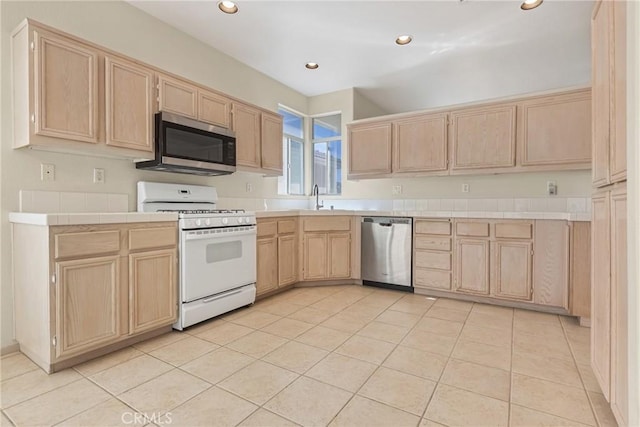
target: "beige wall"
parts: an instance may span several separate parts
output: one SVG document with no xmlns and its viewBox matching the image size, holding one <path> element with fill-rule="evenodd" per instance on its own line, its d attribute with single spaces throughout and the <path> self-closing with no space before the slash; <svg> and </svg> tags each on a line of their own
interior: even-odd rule
<svg viewBox="0 0 640 427">
<path fill-rule="evenodd" d="M 8 212 L 18 210 L 18 193 L 19 189 L 94 192 L 118 192 L 129 194 L 129 209 L 135 210 L 135 182 L 145 180 L 215 185 L 221 197 L 269 198 L 282 197 L 277 195 L 277 178 L 264 178 L 256 174 L 238 173 L 230 176 L 209 178 L 186 175 L 137 171 L 130 161 L 61 154 L 30 150 L 12 150 L 11 115 L 10 89 L 9 33 L 27 16 L 83 38 L 274 111 L 281 104 L 306 114 L 317 115 L 340 111 L 343 115 L 343 135 L 346 135 L 346 124 L 355 119 L 382 114 L 382 110 L 354 89 L 347 89 L 324 95 L 308 98 L 123 2 L 55 2 L 1 1 L 0 5 L 2 55 L 0 89 L 2 96 L 0 160 L 1 211 L 0 216 L 1 339 L 0 346 L 5 347 L 13 342 L 10 234 Z M 546 180 L 556 180 L 561 196 L 590 196 L 589 172 L 576 172 L 429 178 L 346 181 L 347 149 L 343 153 L 343 199 L 371 198 L 490 197 L 528 197 L 545 196 Z M 39 180 L 40 163 L 53 163 L 56 168 L 56 181 L 44 183 Z M 98 185 L 92 184 L 92 170 L 97 167 L 106 169 L 106 184 Z M 392 185 L 403 185 L 403 194 L 391 195 Z M 466 194 L 460 192 L 461 183 L 471 183 L 471 192 Z M 246 192 L 246 183 L 252 184 L 253 192 Z M 311 187 L 309 175 L 306 180 L 308 193 Z"/>
</svg>

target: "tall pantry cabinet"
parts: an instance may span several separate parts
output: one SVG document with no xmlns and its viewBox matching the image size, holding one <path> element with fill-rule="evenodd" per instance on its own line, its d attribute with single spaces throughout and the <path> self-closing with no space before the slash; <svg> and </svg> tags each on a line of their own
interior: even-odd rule
<svg viewBox="0 0 640 427">
<path fill-rule="evenodd" d="M 626 166 L 626 2 L 599 0 L 594 6 L 592 18 L 592 94 L 593 134 L 592 178 L 593 186 L 592 209 L 592 290 L 591 363 L 594 373 L 619 425 L 628 425 L 628 401 L 627 378 L 628 374 L 627 339 L 628 326 L 627 311 L 627 277 L 626 216 L 627 209 Z"/>
</svg>

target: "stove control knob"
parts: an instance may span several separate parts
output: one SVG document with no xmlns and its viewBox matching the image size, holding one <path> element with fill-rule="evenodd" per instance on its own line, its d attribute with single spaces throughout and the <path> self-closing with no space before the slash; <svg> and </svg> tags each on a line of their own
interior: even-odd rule
<svg viewBox="0 0 640 427">
<path fill-rule="evenodd" d="M 195 225 L 197 226 L 201 226 L 202 222 L 200 219 L 196 219 L 195 221 Z"/>
<path fill-rule="evenodd" d="M 227 223 L 228 225 L 228 218 L 222 218 L 221 220 L 222 224 L 226 225 Z"/>
<path fill-rule="evenodd" d="M 205 218 L 205 222 L 204 220 L 206 226 L 210 226 L 211 225 L 211 221 L 208 217 L 206 220 Z"/>
<path fill-rule="evenodd" d="M 243 218 L 242 217 L 238 217 L 237 219 L 238 223 L 242 224 L 241 223 L 243 222 Z"/>
<path fill-rule="evenodd" d="M 251 221 L 250 217 L 245 217 L 245 221 L 248 225 Z"/>
</svg>

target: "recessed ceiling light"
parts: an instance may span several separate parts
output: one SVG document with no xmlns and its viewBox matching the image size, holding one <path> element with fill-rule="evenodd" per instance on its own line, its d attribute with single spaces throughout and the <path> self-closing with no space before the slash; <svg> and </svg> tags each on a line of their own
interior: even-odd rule
<svg viewBox="0 0 640 427">
<path fill-rule="evenodd" d="M 524 0 L 524 1 L 520 7 L 523 10 L 530 10 L 535 8 L 539 6 L 543 3 L 543 0 Z"/>
<path fill-rule="evenodd" d="M 412 37 L 409 35 L 401 35 L 400 37 L 399 35 L 395 41 L 396 44 L 400 45 L 404 45 L 408 44 L 412 41 Z"/>
<path fill-rule="evenodd" d="M 218 6 L 221 11 L 228 14 L 234 14 L 238 12 L 238 8 L 236 4 L 232 1 L 228 0 L 223 0 L 218 3 Z"/>
<path fill-rule="evenodd" d="M 319 66 L 319 64 L 314 62 L 309 62 L 305 64 L 305 66 L 307 69 L 314 70 L 318 68 Z"/>
</svg>

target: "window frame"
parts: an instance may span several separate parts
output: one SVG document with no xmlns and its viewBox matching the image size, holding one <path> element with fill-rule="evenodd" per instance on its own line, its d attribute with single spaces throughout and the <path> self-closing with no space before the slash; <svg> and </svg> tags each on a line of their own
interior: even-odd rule
<svg viewBox="0 0 640 427">
<path fill-rule="evenodd" d="M 315 145 L 318 144 L 326 143 L 327 163 L 327 171 L 326 182 L 330 183 L 330 169 L 328 166 L 328 160 L 329 146 L 331 142 L 340 142 L 340 176 L 336 176 L 336 182 L 340 182 L 340 187 L 339 192 L 336 186 L 336 192 L 331 193 L 327 192 L 318 192 L 322 195 L 333 196 L 342 196 L 342 160 L 343 156 L 342 121 L 342 112 L 333 112 L 320 115 L 311 116 L 310 129 L 311 136 L 310 140 L 311 144 L 311 154 L 312 158 L 311 163 L 311 176 L 312 184 L 315 185 Z M 324 117 L 330 117 L 333 116 L 340 116 L 340 127 L 337 129 L 338 135 L 330 137 L 319 138 L 315 138 L 314 131 L 315 119 L 321 119 Z"/>
<path fill-rule="evenodd" d="M 279 182 L 279 195 L 306 196 L 305 180 L 306 168 L 305 162 L 306 158 L 306 152 L 307 142 L 306 144 L 307 124 L 308 116 L 294 110 L 283 105 L 278 105 L 278 114 L 282 111 L 301 119 L 302 125 L 302 138 L 291 134 L 286 133 L 283 126 L 283 160 L 285 163 L 283 167 L 282 183 Z M 301 165 L 302 170 L 300 186 L 301 189 L 299 193 L 291 193 L 291 145 L 292 141 L 300 143 L 302 147 L 302 152 Z M 284 193 L 280 192 L 284 189 Z"/>
</svg>

